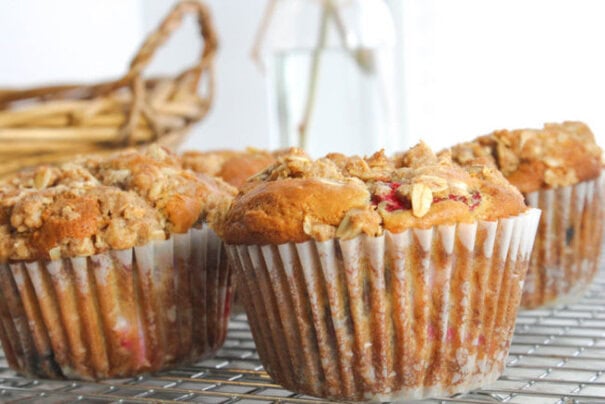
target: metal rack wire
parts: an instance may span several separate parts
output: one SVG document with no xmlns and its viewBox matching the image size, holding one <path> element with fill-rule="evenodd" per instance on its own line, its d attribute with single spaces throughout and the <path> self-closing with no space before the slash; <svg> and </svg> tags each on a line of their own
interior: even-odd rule
<svg viewBox="0 0 605 404">
<path fill-rule="evenodd" d="M 468 394 L 423 402 L 430 403 L 558 403 L 605 403 L 605 273 L 602 272 L 586 295 L 576 304 L 520 313 L 505 373 L 496 383 Z M 9 369 L 5 357 L 0 355 L 0 403 L 72 403 L 76 402 L 97 403 L 166 403 L 179 402 L 220 403 L 320 403 L 325 402 L 312 397 L 295 394 L 274 383 L 263 370 L 258 358 L 245 315 L 238 315 L 231 320 L 227 341 L 216 357 L 191 366 L 176 369 L 149 376 L 107 381 L 100 383 L 24 379 Z"/>
</svg>

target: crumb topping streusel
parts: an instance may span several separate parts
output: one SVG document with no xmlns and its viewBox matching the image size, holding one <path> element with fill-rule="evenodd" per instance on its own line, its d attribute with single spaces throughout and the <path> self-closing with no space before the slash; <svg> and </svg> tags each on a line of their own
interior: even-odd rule
<svg viewBox="0 0 605 404">
<path fill-rule="evenodd" d="M 451 150 L 454 160 L 463 165 L 482 163 L 496 166 L 510 182 L 523 192 L 527 193 L 543 189 L 554 188 L 571 185 L 598 177 L 601 170 L 601 150 L 588 126 L 580 122 L 564 122 L 560 124 L 548 123 L 541 129 L 498 130 L 488 135 L 482 136 L 473 141 L 454 146 Z"/>
<path fill-rule="evenodd" d="M 0 261 L 54 259 L 64 257 L 87 256 L 113 249 L 124 249 L 146 244 L 150 241 L 166 239 L 170 234 L 187 232 L 192 226 L 205 221 L 213 226 L 228 207 L 235 192 L 233 188 L 219 179 L 194 173 L 183 168 L 179 159 L 159 146 L 154 145 L 143 151 L 128 151 L 113 155 L 88 157 L 58 166 L 41 166 L 21 173 L 0 185 Z"/>
<path fill-rule="evenodd" d="M 273 165 L 249 180 L 248 185 L 241 189 L 223 223 L 217 230 L 228 244 L 278 244 L 286 242 L 300 242 L 312 239 L 323 241 L 334 237 L 348 239 L 363 233 L 372 236 L 380 235 L 385 230 L 396 233 L 411 228 L 427 228 L 435 225 L 496 219 L 518 214 L 526 209 L 522 196 L 496 169 L 479 165 L 465 168 L 455 165 L 448 154 L 437 156 L 422 142 L 396 161 L 388 159 L 382 151 L 366 158 L 330 154 L 316 161 L 303 156 L 283 156 Z"/>
</svg>

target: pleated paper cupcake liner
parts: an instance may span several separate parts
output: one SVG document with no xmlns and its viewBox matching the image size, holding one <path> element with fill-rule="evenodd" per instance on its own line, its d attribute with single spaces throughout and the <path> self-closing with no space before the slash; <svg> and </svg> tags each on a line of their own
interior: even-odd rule
<svg viewBox="0 0 605 404">
<path fill-rule="evenodd" d="M 244 303 L 241 297 L 241 293 L 238 290 L 238 288 L 234 277 L 233 294 L 233 295 L 231 307 L 231 316 L 234 317 L 241 314 L 245 313 L 245 310 Z"/>
<path fill-rule="evenodd" d="M 605 175 L 601 175 L 598 179 L 560 188 L 534 192 L 526 195 L 526 200 L 529 206 L 541 209 L 542 213 L 521 302 L 522 307 L 529 309 L 557 303 L 569 303 L 580 297 L 589 286 L 597 273 L 603 234 L 603 211 Z"/>
<path fill-rule="evenodd" d="M 222 242 L 205 224 L 202 229 L 191 229 L 188 233 L 174 235 L 170 239 L 130 249 L 111 251 L 92 256 L 41 262 L 6 264 L 0 265 L 0 338 L 10 367 L 30 377 L 94 379 L 125 377 L 196 361 L 215 352 L 225 340 L 229 309 L 231 279 Z"/>
<path fill-rule="evenodd" d="M 524 279 L 540 214 L 535 208 L 521 215 L 494 222 L 480 222 L 413 230 L 376 237 L 361 236 L 345 241 L 334 240 L 261 246 L 227 246 L 231 264 L 234 268 L 260 358 L 266 370 L 278 383 L 295 392 L 341 400 L 396 400 L 448 395 L 469 390 L 494 381 L 502 372 L 510 344 Z"/>
</svg>

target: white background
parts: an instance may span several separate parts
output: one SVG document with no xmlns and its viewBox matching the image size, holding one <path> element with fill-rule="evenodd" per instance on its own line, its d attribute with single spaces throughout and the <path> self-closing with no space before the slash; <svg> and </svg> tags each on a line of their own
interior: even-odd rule
<svg viewBox="0 0 605 404">
<path fill-rule="evenodd" d="M 590 125 L 601 143 L 605 145 L 605 23 L 605 2 L 597 0 L 390 0 L 398 30 L 399 88 L 403 102 L 400 109 L 403 125 L 399 141 L 401 147 L 410 146 L 421 138 L 437 149 L 499 128 L 536 127 L 547 121 L 582 120 Z M 144 35 L 154 27 L 175 1 L 162 0 L 5 0 L 0 3 L 0 86 L 18 86 L 53 81 L 92 81 L 122 74 Z M 269 146 L 268 118 L 264 79 L 249 58 L 249 51 L 265 0 L 209 0 L 221 40 L 220 52 L 217 61 L 217 95 L 211 113 L 190 135 L 184 147 L 206 149 L 226 147 Z M 199 48 L 194 21 L 188 21 L 185 27 L 158 56 L 150 71 L 175 71 L 194 60 Z"/>
</svg>

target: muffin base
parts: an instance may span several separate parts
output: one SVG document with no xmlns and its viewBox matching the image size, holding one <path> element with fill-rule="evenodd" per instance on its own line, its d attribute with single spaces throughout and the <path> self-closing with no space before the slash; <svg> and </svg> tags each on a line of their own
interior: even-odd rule
<svg viewBox="0 0 605 404">
<path fill-rule="evenodd" d="M 560 303 L 571 303 L 581 297 L 588 288 L 597 273 L 603 235 L 603 203 L 605 191 L 605 175 L 601 175 L 598 179 L 583 182 L 575 185 L 530 193 L 525 196 L 528 205 L 541 209 L 543 213 L 540 222 L 522 297 L 521 304 L 522 308 L 527 309 L 549 306 Z"/>
<path fill-rule="evenodd" d="M 540 212 L 533 209 L 519 216 L 494 222 L 481 222 L 414 230 L 377 237 L 359 236 L 351 240 L 260 246 L 227 246 L 236 274 L 259 355 L 266 370 L 278 383 L 296 392 L 339 400 L 388 400 L 414 399 L 455 394 L 492 382 L 501 374 L 509 348 L 524 279 Z"/>
<path fill-rule="evenodd" d="M 126 377 L 195 361 L 216 351 L 225 340 L 231 293 L 231 279 L 222 242 L 205 224 L 201 229 L 191 229 L 188 233 L 173 235 L 170 239 L 126 250 L 116 250 L 88 257 L 81 257 L 43 262 L 0 264 L 0 337 L 8 362 L 13 369 L 30 377 L 92 379 Z"/>
</svg>

